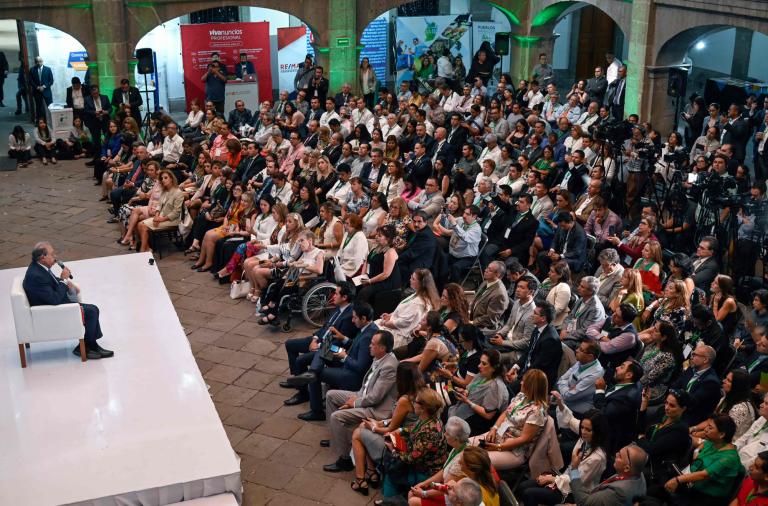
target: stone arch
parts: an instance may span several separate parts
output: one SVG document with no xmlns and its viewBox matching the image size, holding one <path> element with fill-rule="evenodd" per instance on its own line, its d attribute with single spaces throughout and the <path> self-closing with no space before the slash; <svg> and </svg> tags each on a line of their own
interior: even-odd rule
<svg viewBox="0 0 768 506">
<path fill-rule="evenodd" d="M 96 58 L 96 39 L 93 29 L 93 14 L 91 8 L 53 7 L 0 7 L 0 19 L 14 19 L 37 23 L 55 28 L 67 34 L 83 45 L 91 59 Z M 75 27 L 79 28 L 76 34 L 69 31 Z"/>
<path fill-rule="evenodd" d="M 759 30 L 746 26 L 740 26 L 732 24 L 717 24 L 701 25 L 686 29 L 670 37 L 660 44 L 655 56 L 654 64 L 657 66 L 667 66 L 679 64 L 683 59 L 695 41 L 706 35 L 733 28 L 743 27 L 768 35 L 768 24 L 764 23 L 763 30 Z"/>
<path fill-rule="evenodd" d="M 531 20 L 530 24 L 532 33 L 541 31 L 543 35 L 548 35 L 553 27 L 566 11 L 580 4 L 594 6 L 611 18 L 623 33 L 625 37 L 629 37 L 631 22 L 631 4 L 619 1 L 606 2 L 602 0 L 539 0 L 531 3 L 530 9 L 531 15 Z"/>
<path fill-rule="evenodd" d="M 313 2 L 302 0 L 231 0 L 199 1 L 165 2 L 154 2 L 146 4 L 126 4 L 127 32 L 127 41 L 129 49 L 135 48 L 143 36 L 156 27 L 175 18 L 200 10 L 222 7 L 259 7 L 284 12 L 296 17 L 309 26 L 313 33 L 315 41 L 319 45 L 325 44 L 328 31 L 328 11 L 326 2 Z"/>
</svg>

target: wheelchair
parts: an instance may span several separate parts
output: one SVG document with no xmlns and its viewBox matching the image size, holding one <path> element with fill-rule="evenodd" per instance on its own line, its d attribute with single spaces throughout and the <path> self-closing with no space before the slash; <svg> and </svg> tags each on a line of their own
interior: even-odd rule
<svg viewBox="0 0 768 506">
<path fill-rule="evenodd" d="M 291 319 L 300 314 L 307 323 L 317 328 L 322 327 L 327 321 L 336 309 L 335 305 L 331 302 L 336 290 L 336 285 L 333 281 L 333 270 L 326 261 L 326 267 L 323 275 L 303 278 L 293 286 L 285 287 L 280 283 L 274 281 L 269 284 L 267 291 L 278 289 L 282 290 L 277 303 L 277 315 L 285 315 L 279 325 L 281 331 L 287 333 L 293 330 Z"/>
</svg>

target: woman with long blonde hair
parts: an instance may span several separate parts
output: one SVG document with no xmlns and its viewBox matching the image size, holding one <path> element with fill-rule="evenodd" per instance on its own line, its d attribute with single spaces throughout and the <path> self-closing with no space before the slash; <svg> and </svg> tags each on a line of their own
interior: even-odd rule
<svg viewBox="0 0 768 506">
<path fill-rule="evenodd" d="M 395 340 L 395 348 L 407 345 L 412 338 L 412 332 L 420 323 L 426 314 L 432 310 L 437 310 L 440 306 L 440 300 L 434 280 L 430 271 L 426 269 L 418 269 L 410 276 L 410 287 L 414 290 L 413 294 L 401 301 L 392 313 L 384 313 L 376 322 L 377 326 L 391 332 Z"/>
</svg>

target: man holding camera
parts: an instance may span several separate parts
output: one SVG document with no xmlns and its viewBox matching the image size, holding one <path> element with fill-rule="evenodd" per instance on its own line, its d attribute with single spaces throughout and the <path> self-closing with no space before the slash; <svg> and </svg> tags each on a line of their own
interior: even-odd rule
<svg viewBox="0 0 768 506">
<path fill-rule="evenodd" d="M 218 53 L 213 53 L 211 62 L 208 66 L 205 74 L 202 76 L 201 81 L 205 83 L 205 88 L 206 100 L 213 103 L 217 112 L 223 114 L 225 98 L 224 94 L 226 79 L 226 70 L 219 61 L 219 57 Z"/>
</svg>

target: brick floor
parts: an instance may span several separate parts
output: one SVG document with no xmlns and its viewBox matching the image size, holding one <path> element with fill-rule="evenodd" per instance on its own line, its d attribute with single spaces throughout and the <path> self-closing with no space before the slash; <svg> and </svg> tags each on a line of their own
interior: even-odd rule
<svg viewBox="0 0 768 506">
<path fill-rule="evenodd" d="M 189 340 L 200 370 L 209 385 L 215 405 L 232 445 L 240 455 L 245 505 L 365 505 L 373 502 L 375 495 L 365 498 L 349 489 L 352 473 L 332 474 L 322 472 L 321 465 L 336 460 L 332 451 L 318 447 L 319 440 L 330 436 L 325 423 L 306 423 L 295 418 L 296 413 L 308 409 L 307 405 L 287 409 L 281 402 L 293 393 L 276 385 L 287 373 L 287 359 L 282 345 L 287 338 L 307 335 L 310 327 L 296 319 L 296 330 L 287 334 L 257 325 L 252 305 L 245 300 L 231 301 L 228 296 L 228 287 L 215 284 L 208 274 L 191 271 L 183 254 L 175 251 L 165 254 L 157 263 Z M 0 268 L 28 266 L 31 248 L 36 241 L 47 240 L 54 244 L 60 257 L 68 261 L 127 253 L 127 249 L 115 243 L 118 233 L 116 226 L 105 223 L 108 215 L 90 176 L 91 170 L 80 162 L 69 161 L 46 166 L 38 162 L 18 171 L 0 172 Z"/>
</svg>

